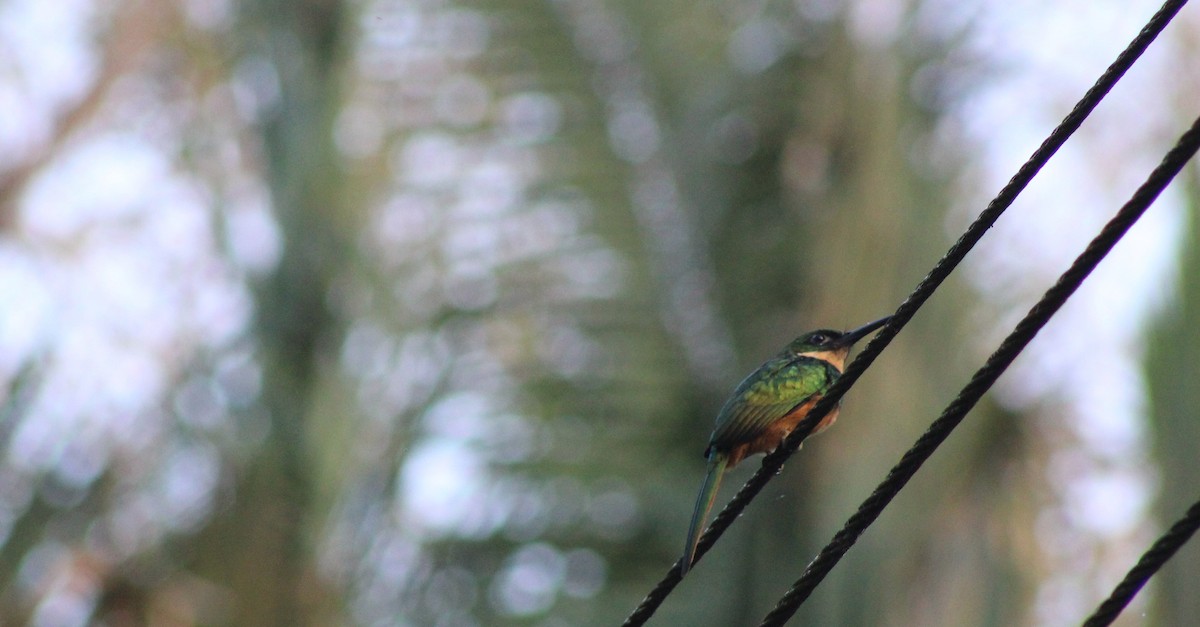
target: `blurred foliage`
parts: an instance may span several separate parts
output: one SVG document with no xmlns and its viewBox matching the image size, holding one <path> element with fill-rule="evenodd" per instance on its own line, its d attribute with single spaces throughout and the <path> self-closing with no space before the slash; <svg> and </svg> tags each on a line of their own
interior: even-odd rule
<svg viewBox="0 0 1200 627">
<path fill-rule="evenodd" d="M 891 311 L 947 246 L 947 206 L 963 155 L 940 139 L 957 85 L 978 68 L 957 42 L 963 27 L 938 23 L 936 2 L 870 8 L 821 2 L 313 0 L 126 2 L 94 6 L 85 47 L 98 66 L 86 93 L 54 96 L 70 104 L 41 143 L 0 173 L 0 210 L 13 248 L 66 275 L 131 248 L 128 232 L 152 242 L 148 259 L 132 258 L 136 286 L 102 283 L 79 298 L 87 315 L 114 322 L 83 339 L 30 322 L 29 345 L 0 360 L 8 388 L 0 413 L 0 442 L 7 451 L 0 483 L 0 621 L 7 625 L 613 624 L 622 618 L 679 555 L 714 414 L 739 377 L 807 328 L 854 326 Z M 1008 625 L 1026 620 L 1037 572 L 1030 534 L 1036 507 L 1022 498 L 1037 482 L 1021 417 L 989 405 L 933 459 L 801 611 L 801 624 Z M 838 427 L 807 445 L 661 609 L 658 624 L 745 624 L 762 615 L 965 380 L 975 361 L 964 345 L 972 294 L 953 279 L 936 295 L 848 397 Z M 60 222 L 35 209 L 55 206 L 54 171 L 85 145 L 113 135 L 153 173 L 113 202 L 127 223 L 97 235 L 99 218 Z M 96 177 L 128 176 L 128 161 L 113 157 Z M 726 495 L 757 465 L 737 469 Z"/>
</svg>

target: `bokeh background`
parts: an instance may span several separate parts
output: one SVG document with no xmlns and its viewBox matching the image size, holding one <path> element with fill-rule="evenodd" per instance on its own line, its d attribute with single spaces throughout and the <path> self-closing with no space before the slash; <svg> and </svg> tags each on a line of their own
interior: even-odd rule
<svg viewBox="0 0 1200 627">
<path fill-rule="evenodd" d="M 594 625 L 618 623 L 677 558 L 704 464 L 701 456 L 719 404 L 742 376 L 801 330 L 852 326 L 890 312 L 1158 7 L 1150 1 L 731 0 L 0 0 L 0 623 L 15 625 Z M 1198 175 L 1191 165 L 803 607 L 797 625 L 1056 625 L 1078 623 L 1109 590 L 1155 535 L 1200 495 Z M 1126 198 L 1200 109 L 1200 14 L 1189 6 L 852 391 L 836 428 L 807 444 L 659 611 L 651 625 L 754 625 L 1023 313 Z M 1187 546 L 1123 616 L 1122 625 L 1183 625 L 1200 615 L 1200 546 Z M 722 501 L 759 465 L 749 461 L 728 479 Z"/>
</svg>

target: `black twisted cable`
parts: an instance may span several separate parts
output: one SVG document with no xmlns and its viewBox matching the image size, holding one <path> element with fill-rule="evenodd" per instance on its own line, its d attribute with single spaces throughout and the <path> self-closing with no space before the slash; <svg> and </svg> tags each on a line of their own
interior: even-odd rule
<svg viewBox="0 0 1200 627">
<path fill-rule="evenodd" d="M 848 366 L 843 374 L 775 452 L 765 457 L 762 465 L 715 518 L 698 543 L 695 558 L 698 562 L 703 556 L 796 450 L 820 419 L 832 409 L 923 304 L 942 283 L 1041 169 L 1074 132 L 1179 11 L 1187 0 L 1168 0 L 1058 125 L 943 257 L 937 263 L 900 306 L 889 323 L 882 328 Z M 624 627 L 636 627 L 644 624 L 681 580 L 677 561 L 624 622 Z"/>
<path fill-rule="evenodd" d="M 761 623 L 761 627 L 783 625 L 917 471 L 957 426 L 977 402 L 1146 210 L 1200 148 L 1200 118 L 1198 118 L 1129 200 L 1017 325 L 958 395 L 945 409 L 829 543 L 808 566 L 804 572 Z"/>
<path fill-rule="evenodd" d="M 1192 536 L 1200 527 L 1200 500 L 1190 507 L 1184 516 L 1180 519 L 1149 548 L 1108 597 L 1084 623 L 1082 627 L 1103 627 L 1111 624 L 1137 593 L 1145 584 Z"/>
</svg>

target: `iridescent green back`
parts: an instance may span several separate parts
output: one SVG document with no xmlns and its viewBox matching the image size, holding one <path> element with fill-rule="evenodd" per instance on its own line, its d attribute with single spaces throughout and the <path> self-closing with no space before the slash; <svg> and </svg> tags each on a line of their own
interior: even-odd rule
<svg viewBox="0 0 1200 627">
<path fill-rule="evenodd" d="M 710 446 L 723 451 L 751 440 L 762 433 L 769 425 L 783 418 L 814 395 L 823 393 L 841 374 L 832 364 L 815 358 L 803 357 L 777 357 L 767 362 L 741 382 L 718 415 L 715 428 L 710 440 Z"/>
</svg>

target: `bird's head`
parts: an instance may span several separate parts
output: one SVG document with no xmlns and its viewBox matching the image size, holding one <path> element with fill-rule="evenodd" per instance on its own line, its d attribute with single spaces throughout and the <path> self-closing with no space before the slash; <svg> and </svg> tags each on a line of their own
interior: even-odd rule
<svg viewBox="0 0 1200 627">
<path fill-rule="evenodd" d="M 891 316 L 887 316 L 851 330 L 843 331 L 824 329 L 808 332 L 798 337 L 790 343 L 785 351 L 789 356 L 794 357 L 806 356 L 829 362 L 841 370 L 851 347 L 857 341 L 884 325 L 890 320 Z"/>
</svg>

